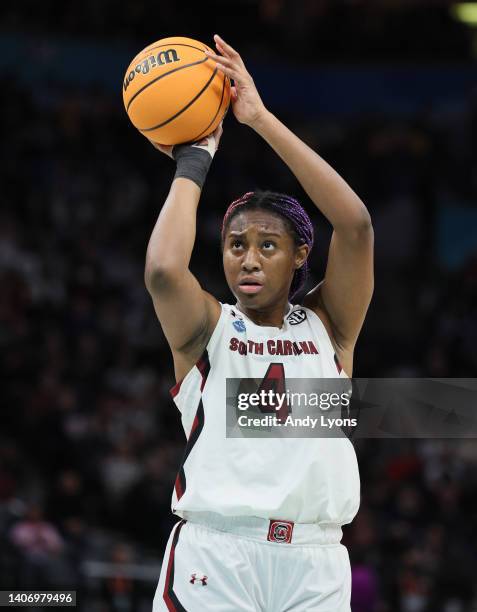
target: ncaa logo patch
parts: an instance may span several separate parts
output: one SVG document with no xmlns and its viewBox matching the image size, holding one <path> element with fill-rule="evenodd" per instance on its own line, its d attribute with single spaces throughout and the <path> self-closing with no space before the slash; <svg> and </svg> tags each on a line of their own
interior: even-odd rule
<svg viewBox="0 0 477 612">
<path fill-rule="evenodd" d="M 237 321 L 233 321 L 233 325 L 237 332 L 245 332 L 246 330 L 246 328 L 244 322 L 241 320 L 235 320 Z"/>
<path fill-rule="evenodd" d="M 306 312 L 304 310 L 300 309 L 299 310 L 293 311 L 287 318 L 288 322 L 289 320 L 290 325 L 297 325 L 306 320 L 307 316 Z"/>
<path fill-rule="evenodd" d="M 285 521 L 271 520 L 270 523 L 268 535 L 267 540 L 272 542 L 283 543 L 291 543 L 294 523 L 293 522 Z"/>
</svg>

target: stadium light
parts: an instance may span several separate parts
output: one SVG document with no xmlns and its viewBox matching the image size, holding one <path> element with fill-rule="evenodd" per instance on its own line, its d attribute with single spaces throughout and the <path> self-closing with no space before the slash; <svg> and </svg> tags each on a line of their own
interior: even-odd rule
<svg viewBox="0 0 477 612">
<path fill-rule="evenodd" d="M 450 7 L 451 15 L 457 20 L 469 26 L 473 27 L 477 27 L 477 2 L 463 2 L 454 4 Z"/>
</svg>

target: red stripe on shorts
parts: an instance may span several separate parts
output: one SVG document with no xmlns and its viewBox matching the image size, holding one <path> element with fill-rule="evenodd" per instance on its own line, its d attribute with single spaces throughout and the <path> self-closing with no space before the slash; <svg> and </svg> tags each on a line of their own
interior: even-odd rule
<svg viewBox="0 0 477 612">
<path fill-rule="evenodd" d="M 173 538 L 169 555 L 163 598 L 168 610 L 171 612 L 187 612 L 178 599 L 173 589 L 174 577 L 174 569 L 175 551 L 181 530 L 186 522 L 185 520 L 181 520 L 176 529 Z"/>
</svg>

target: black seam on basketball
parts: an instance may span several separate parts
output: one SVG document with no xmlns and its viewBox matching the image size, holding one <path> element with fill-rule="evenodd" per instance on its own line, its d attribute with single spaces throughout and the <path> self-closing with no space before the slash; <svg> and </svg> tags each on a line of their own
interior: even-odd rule
<svg viewBox="0 0 477 612">
<path fill-rule="evenodd" d="M 166 73 L 160 75 L 145 85 L 136 92 L 131 98 L 128 103 L 126 107 L 126 112 L 128 112 L 131 104 L 135 98 L 147 88 L 154 83 L 168 75 L 189 67 L 203 63 L 208 59 L 206 56 L 205 58 L 173 69 Z"/>
<path fill-rule="evenodd" d="M 225 86 L 226 75 L 224 73 L 224 76 L 221 95 L 220 101 L 216 112 L 212 120 L 205 129 L 202 130 L 198 135 L 191 139 L 191 141 L 195 141 L 200 139 L 200 138 L 204 132 L 206 132 L 213 123 L 215 120 L 220 110 L 224 96 Z"/>
<path fill-rule="evenodd" d="M 169 123 L 179 116 L 193 104 L 205 91 L 207 89 L 214 78 L 218 70 L 217 66 L 212 75 L 208 81 L 200 91 L 196 95 L 190 102 L 174 115 L 162 123 L 158 125 L 148 128 L 141 129 L 137 128 L 141 132 L 147 132 L 155 130 L 160 128 Z"/>
<path fill-rule="evenodd" d="M 191 48 L 204 52 L 208 49 L 199 48 L 192 45 L 181 43 L 170 43 L 168 44 L 158 45 L 150 48 L 149 50 L 144 50 L 134 57 L 130 64 L 130 66 L 134 64 L 139 58 L 143 58 L 142 59 L 152 51 L 158 48 L 165 47 L 171 47 L 171 46 L 175 47 L 179 46 Z"/>
</svg>

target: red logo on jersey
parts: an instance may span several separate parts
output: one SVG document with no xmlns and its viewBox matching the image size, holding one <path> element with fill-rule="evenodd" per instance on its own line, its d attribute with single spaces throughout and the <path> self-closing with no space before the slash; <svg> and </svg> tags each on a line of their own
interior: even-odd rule
<svg viewBox="0 0 477 612">
<path fill-rule="evenodd" d="M 265 354 L 276 355 L 295 356 L 299 356 L 303 354 L 310 355 L 318 355 L 319 351 L 314 341 L 310 340 L 293 342 L 290 340 L 280 340 L 269 339 L 266 343 L 262 342 L 256 342 L 251 340 L 243 341 L 237 338 L 231 337 L 229 345 L 229 350 L 238 352 L 241 355 L 246 355 L 249 353 L 263 355 L 265 349 Z"/>
<path fill-rule="evenodd" d="M 191 584 L 195 584 L 196 581 L 200 581 L 202 584 L 202 586 L 207 586 L 207 584 L 208 576 L 204 575 L 201 576 L 203 577 L 198 577 L 196 573 L 192 573 L 191 576 L 190 582 Z"/>
<path fill-rule="evenodd" d="M 272 542 L 285 543 L 291 543 L 294 523 L 292 522 L 286 521 L 270 520 L 270 524 L 269 529 L 267 540 Z"/>
</svg>

